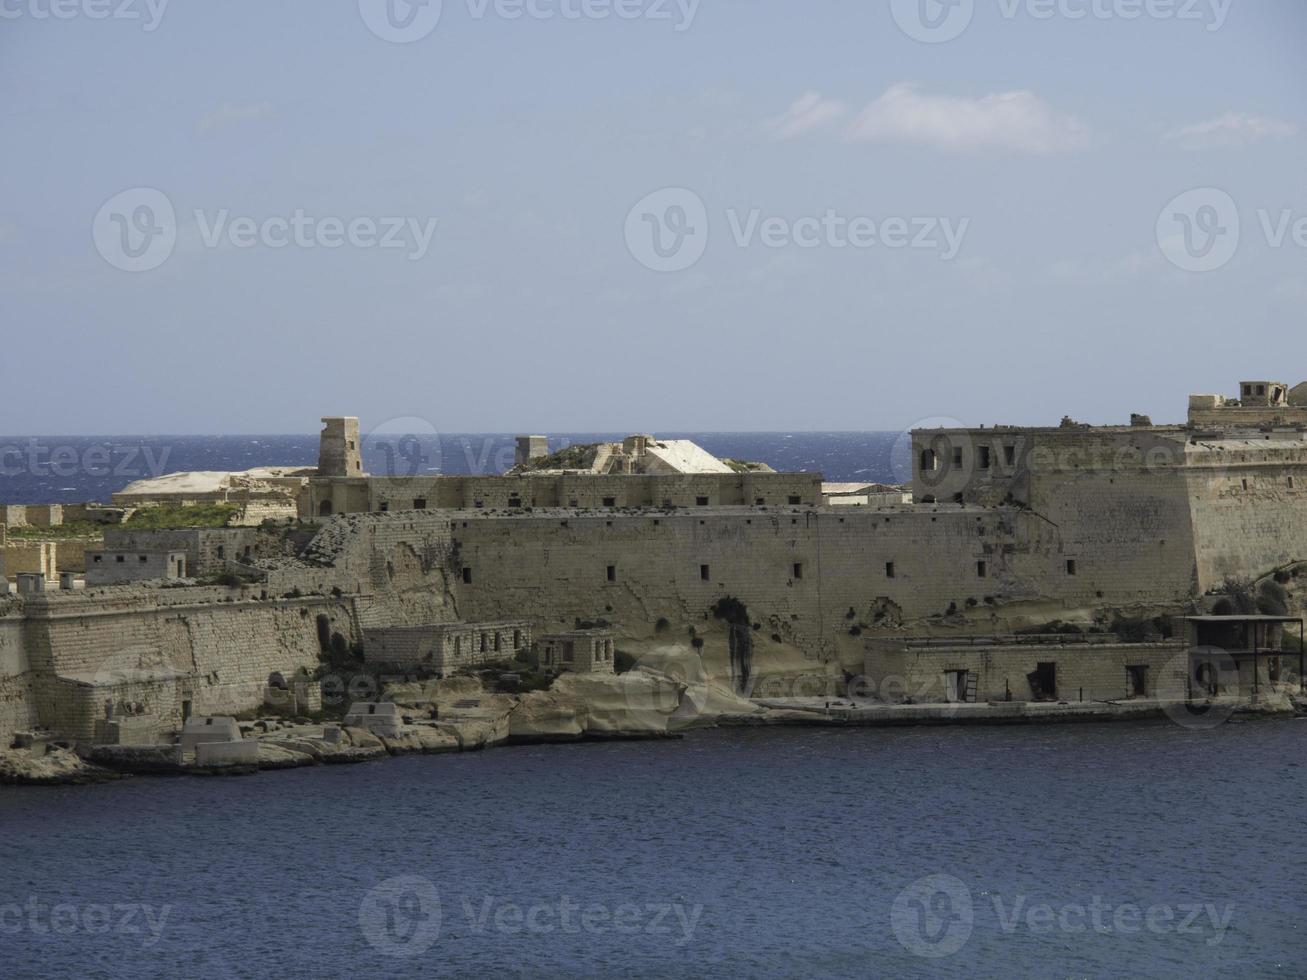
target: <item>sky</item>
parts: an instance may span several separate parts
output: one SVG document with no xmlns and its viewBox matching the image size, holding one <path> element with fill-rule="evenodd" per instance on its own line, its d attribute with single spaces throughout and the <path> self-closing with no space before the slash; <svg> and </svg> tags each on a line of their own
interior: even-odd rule
<svg viewBox="0 0 1307 980">
<path fill-rule="evenodd" d="M 898 430 L 924 424 L 1124 423 L 1132 411 L 1180 422 L 1189 392 L 1234 393 L 1240 379 L 1307 379 L 1307 108 L 1307 5 L 1297 0 L 433 0 L 223 0 L 0 0 L 0 316 L 5 404 L 0 430 L 12 434 L 313 433 L 320 415 L 360 415 L 364 430 L 420 418 L 434 431 Z"/>
</svg>

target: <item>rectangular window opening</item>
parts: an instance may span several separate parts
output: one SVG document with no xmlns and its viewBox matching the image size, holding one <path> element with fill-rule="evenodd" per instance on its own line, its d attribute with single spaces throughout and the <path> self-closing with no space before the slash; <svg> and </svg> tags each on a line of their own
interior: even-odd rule
<svg viewBox="0 0 1307 980">
<path fill-rule="evenodd" d="M 706 564 L 702 564 L 700 567 L 700 575 L 702 581 L 710 581 L 710 566 Z"/>
</svg>

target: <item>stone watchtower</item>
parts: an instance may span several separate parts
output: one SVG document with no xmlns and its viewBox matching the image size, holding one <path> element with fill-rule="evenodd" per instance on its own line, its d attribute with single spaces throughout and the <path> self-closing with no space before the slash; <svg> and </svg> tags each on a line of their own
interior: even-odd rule
<svg viewBox="0 0 1307 980">
<path fill-rule="evenodd" d="M 522 466 L 536 459 L 549 455 L 547 437 L 542 435 L 519 435 L 516 437 L 515 466 Z"/>
<path fill-rule="evenodd" d="M 354 477 L 363 476 L 359 435 L 359 420 L 355 417 L 322 417 L 325 428 L 321 431 L 318 476 Z"/>
</svg>

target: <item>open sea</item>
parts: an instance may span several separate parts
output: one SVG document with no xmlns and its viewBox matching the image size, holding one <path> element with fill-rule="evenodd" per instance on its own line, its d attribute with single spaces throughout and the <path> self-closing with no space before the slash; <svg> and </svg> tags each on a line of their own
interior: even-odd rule
<svg viewBox="0 0 1307 980">
<path fill-rule="evenodd" d="M 1298 825 L 1307 806 L 1304 722 L 1260 721 L 1195 732 L 1169 723 L 997 728 L 713 730 L 674 741 L 535 746 L 228 777 L 140 778 L 94 787 L 0 790 L 0 975 L 7 977 L 521 977 L 849 977 L 1301 977 L 1307 974 L 1307 859 Z"/>
<path fill-rule="evenodd" d="M 1198 732 L 1169 723 L 992 728 L 714 730 L 671 741 L 534 746 L 223 778 L 136 778 L 102 786 L 43 789 L 0 787 L 0 977 L 174 978 L 281 977 L 858 977 L 1307 977 L 1307 852 L 1298 823 L 1307 812 L 1306 723 L 1262 720 Z M 317 436 L 0 440 L 0 501 L 103 500 L 131 480 L 168 471 L 314 463 Z M 692 436 L 712 452 L 823 472 L 829 480 L 903 481 L 904 441 L 893 433 L 699 434 Z M 495 472 L 511 464 L 512 437 L 396 433 L 366 442 L 366 465 L 375 472 Z"/>
</svg>

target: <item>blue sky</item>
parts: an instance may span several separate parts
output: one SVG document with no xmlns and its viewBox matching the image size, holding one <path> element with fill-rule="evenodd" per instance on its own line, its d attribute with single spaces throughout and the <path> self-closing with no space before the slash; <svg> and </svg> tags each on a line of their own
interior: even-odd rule
<svg viewBox="0 0 1307 980">
<path fill-rule="evenodd" d="M 64 17 L 48 16 L 51 0 L 0 0 L 0 112 L 5 140 L 0 201 L 0 300 L 8 433 L 313 432 L 320 414 L 359 414 L 365 429 L 396 417 L 426 418 L 437 431 L 901 429 L 931 418 L 983 423 L 1123 422 L 1132 410 L 1178 421 L 1190 391 L 1231 393 L 1241 378 L 1307 379 L 1302 311 L 1307 304 L 1306 5 L 1290 0 L 979 0 L 972 9 L 925 6 L 927 15 L 970 17 L 957 37 L 935 43 L 911 38 L 912 3 L 621 0 L 629 17 L 594 18 L 577 0 L 540 0 L 516 18 L 512 1 L 446 0 L 430 33 L 398 43 L 377 36 L 385 0 L 230 0 L 221 4 L 126 0 L 62 0 Z M 675 247 L 677 227 L 694 230 L 669 272 L 651 268 L 650 236 Z M 167 227 L 137 272 L 114 244 Z M 1177 255 L 1186 220 L 1222 246 Z M 141 188 L 164 198 L 174 216 L 139 212 Z M 297 213 L 308 231 L 287 242 Z M 1195 188 L 1198 204 L 1169 204 Z"/>
</svg>

